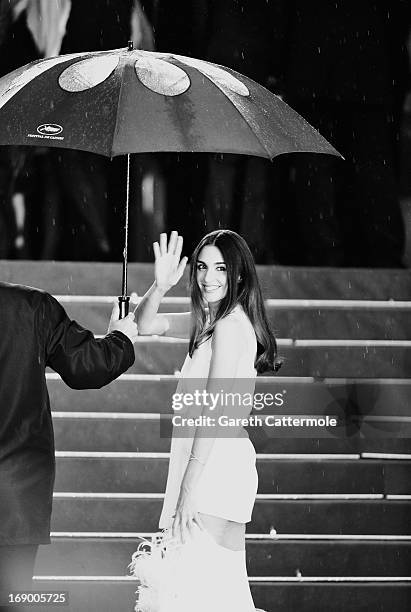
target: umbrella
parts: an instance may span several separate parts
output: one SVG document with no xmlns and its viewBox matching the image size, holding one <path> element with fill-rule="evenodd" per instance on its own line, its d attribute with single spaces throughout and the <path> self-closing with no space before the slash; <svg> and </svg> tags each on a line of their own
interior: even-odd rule
<svg viewBox="0 0 411 612">
<path fill-rule="evenodd" d="M 257 83 L 231 69 L 201 60 L 175 54 L 135 50 L 130 42 L 128 48 L 106 51 L 69 54 L 32 62 L 0 79 L 0 145 L 30 145 L 78 149 L 108 156 L 127 155 L 127 183 L 122 290 L 120 301 L 122 315 L 128 311 L 127 282 L 128 213 L 129 198 L 130 154 L 140 152 L 172 151 L 237 153 L 272 158 L 280 154 L 295 152 L 325 153 L 339 156 L 338 152 L 311 126 L 282 100 Z"/>
</svg>

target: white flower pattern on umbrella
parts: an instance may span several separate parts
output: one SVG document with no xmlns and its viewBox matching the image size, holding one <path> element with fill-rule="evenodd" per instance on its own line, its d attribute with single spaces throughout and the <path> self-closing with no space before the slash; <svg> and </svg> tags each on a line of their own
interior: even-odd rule
<svg viewBox="0 0 411 612">
<path fill-rule="evenodd" d="M 119 64 L 120 59 L 118 55 L 108 55 L 100 57 L 96 57 L 85 59 L 71 65 L 60 74 L 58 81 L 61 88 L 66 91 L 71 92 L 81 92 L 94 87 L 98 85 L 110 77 Z"/>
<path fill-rule="evenodd" d="M 134 67 L 137 76 L 141 83 L 154 92 L 166 96 L 176 96 L 185 93 L 189 88 L 191 83 L 189 75 L 179 66 L 173 62 L 177 61 L 196 69 L 218 86 L 241 96 L 249 96 L 250 93 L 246 85 L 222 68 L 201 60 L 176 55 L 153 53 L 149 56 L 140 51 L 134 51 L 133 54 L 136 58 Z M 87 58 L 70 66 L 63 71 L 59 78 L 59 86 L 69 92 L 81 92 L 99 85 L 113 74 L 119 63 L 120 59 L 119 54 L 109 54 L 101 57 Z"/>
<path fill-rule="evenodd" d="M 167 96 L 174 96 L 181 95 L 189 89 L 191 82 L 189 77 L 185 71 L 176 65 L 159 58 L 151 58 L 143 57 L 135 62 L 135 72 L 141 83 L 148 88 L 156 93 Z"/>
</svg>

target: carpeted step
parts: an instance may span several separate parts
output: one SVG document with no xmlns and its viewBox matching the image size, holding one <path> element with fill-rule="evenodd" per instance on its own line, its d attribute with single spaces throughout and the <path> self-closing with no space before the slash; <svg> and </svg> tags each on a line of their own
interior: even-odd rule
<svg viewBox="0 0 411 612">
<path fill-rule="evenodd" d="M 333 306 L 328 306 L 326 302 L 312 305 L 303 301 L 297 305 L 295 301 L 280 303 L 270 299 L 266 306 L 269 322 L 277 336 L 285 338 L 304 338 L 379 339 L 394 340 L 409 339 L 411 331 L 410 305 L 400 306 L 405 303 L 382 302 L 377 309 L 372 302 L 349 302 L 350 306 L 343 300 Z M 80 302 L 72 296 L 64 296 L 59 298 L 68 315 L 85 327 L 97 334 L 106 334 L 112 306 L 107 300 L 98 302 L 85 299 Z M 176 303 L 166 303 L 159 309 L 163 312 L 187 312 L 190 308 L 186 299 Z"/>
<path fill-rule="evenodd" d="M 273 405 L 267 406 L 257 412 L 263 414 L 272 413 L 274 407 L 283 414 L 299 413 L 304 414 L 329 414 L 342 411 L 346 414 L 354 413 L 359 415 L 382 416 L 386 415 L 411 416 L 411 379 L 330 379 L 319 381 L 312 379 L 277 376 L 273 377 L 258 377 L 256 383 L 256 393 L 272 394 L 272 398 L 267 397 Z M 103 388 L 98 390 L 72 390 L 56 374 L 49 374 L 47 382 L 52 408 L 56 412 L 78 410 L 94 412 L 125 412 L 165 413 L 169 412 L 172 395 L 176 390 L 178 380 L 175 376 L 125 375 Z"/>
<path fill-rule="evenodd" d="M 352 459 L 285 459 L 268 458 L 257 456 L 257 468 L 259 476 L 259 493 L 289 494 L 330 493 L 367 493 L 406 494 L 410 492 L 409 484 L 411 480 L 411 461 Z M 60 491 L 127 492 L 153 493 L 165 490 L 168 462 L 168 457 L 114 457 L 97 456 L 93 457 L 58 457 L 55 490 Z"/>
<path fill-rule="evenodd" d="M 257 467 L 259 478 L 259 493 L 288 494 L 388 493 L 393 494 L 406 492 L 403 488 L 411 482 L 411 461 L 347 460 L 270 459 L 257 457 Z M 168 462 L 168 458 L 138 457 L 133 458 L 93 457 L 78 458 L 72 457 L 64 458 L 57 458 L 57 469 L 55 491 L 133 492 L 154 493 L 165 490 Z"/>
<path fill-rule="evenodd" d="M 257 270 L 265 296 L 270 298 L 323 299 L 363 299 L 378 300 L 382 299 L 407 300 L 411 299 L 411 273 L 407 270 L 338 268 L 265 266 L 257 266 Z M 13 261 L 1 260 L 0 265 L 0 278 L 4 281 L 39 287 L 53 294 L 102 295 L 118 295 L 121 289 L 122 267 L 120 263 L 76 262 L 32 261 Z M 141 296 L 153 282 L 153 264 L 131 263 L 128 268 L 129 291 L 136 291 Z M 178 285 L 170 291 L 169 295 L 188 295 L 187 290 L 188 269 Z"/>
<path fill-rule="evenodd" d="M 411 370 L 411 346 L 408 341 L 381 342 L 377 341 L 311 340 L 279 341 L 279 353 L 284 361 L 281 371 L 282 376 L 296 377 L 337 378 L 406 378 Z M 181 369 L 187 352 L 188 342 L 173 339 L 140 337 L 135 346 L 135 361 L 132 367 L 128 370 L 128 374 L 173 374 Z"/>
<path fill-rule="evenodd" d="M 339 454 L 350 453 L 373 454 L 406 455 L 408 459 L 411 455 L 411 439 L 394 437 L 390 438 L 374 438 L 364 439 L 354 436 L 347 438 L 277 438 L 265 436 L 261 430 L 250 430 L 249 435 L 258 453 L 311 454 L 311 453 L 322 454 L 331 454 L 335 453 Z"/>
<path fill-rule="evenodd" d="M 322 446 L 318 448 L 318 452 L 341 452 L 345 453 L 374 451 L 387 452 L 403 452 L 411 447 L 410 423 L 396 420 L 382 423 L 372 421 L 348 423 L 337 427 L 318 426 L 312 427 L 275 426 L 275 417 L 263 416 L 253 422 L 247 429 L 257 452 L 315 452 L 307 449 L 316 448 L 317 440 L 321 440 Z M 54 414 L 54 426 L 57 451 L 169 452 L 172 429 L 169 416 L 149 415 L 142 413 L 105 415 L 101 413 L 67 413 Z M 293 417 L 284 417 L 284 423 L 292 422 Z M 232 434 L 227 426 L 227 438 Z M 319 416 L 318 423 L 322 422 Z"/>
<path fill-rule="evenodd" d="M 383 344 L 378 341 L 353 341 L 301 340 L 293 343 L 287 342 L 279 342 L 279 353 L 285 359 L 281 371 L 281 376 L 311 376 L 319 378 L 331 377 L 340 378 L 406 378 L 411 370 L 411 347 L 407 341 L 390 342 Z M 188 344 L 183 340 L 149 338 L 141 337 L 135 345 L 135 362 L 127 373 L 148 374 L 173 374 L 181 368 L 187 353 Z"/>
<path fill-rule="evenodd" d="M 249 528 L 250 533 L 269 533 L 273 527 L 278 533 L 302 533 L 389 534 L 411 535 L 411 500 L 323 500 L 295 500 L 261 499 L 257 498 Z M 122 531 L 126 532 L 145 531 L 153 531 L 157 529 L 163 499 L 163 495 L 147 494 L 136 495 L 88 494 L 55 493 L 53 506 L 52 531 Z"/>
<path fill-rule="evenodd" d="M 411 599 L 411 586 L 408 582 L 382 581 L 368 582 L 364 580 L 340 582 L 340 580 L 311 582 L 296 578 L 286 580 L 258 582 L 250 581 L 255 605 L 267 612 L 289 612 L 293 611 L 316 612 L 332 610 L 336 612 L 346 612 L 351 609 L 357 612 L 388 612 L 392 610 L 396 612 L 409 612 Z M 69 591 L 70 605 L 65 609 L 72 612 L 130 612 L 135 602 L 136 581 L 102 578 L 88 581 L 56 580 L 39 579 L 35 581 L 35 590 L 44 592 Z M 205 596 L 206 592 L 200 596 Z"/>
<path fill-rule="evenodd" d="M 318 540 L 297 541 L 291 540 L 278 540 L 274 538 L 254 539 L 250 537 L 246 541 L 247 563 L 249 576 L 295 576 L 298 571 L 304 576 L 348 576 L 404 576 L 408 574 L 411 563 L 411 541 L 392 541 L 378 542 L 330 540 L 326 542 Z M 61 537 L 53 538 L 51 546 L 42 546 L 37 557 L 35 575 L 118 575 L 127 574 L 127 567 L 133 553 L 142 540 L 137 538 L 122 538 Z"/>
</svg>

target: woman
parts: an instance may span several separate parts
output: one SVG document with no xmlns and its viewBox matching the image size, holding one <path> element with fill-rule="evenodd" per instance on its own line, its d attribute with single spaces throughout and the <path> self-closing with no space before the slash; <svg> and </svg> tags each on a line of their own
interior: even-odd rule
<svg viewBox="0 0 411 612">
<path fill-rule="evenodd" d="M 179 553 L 173 560 L 173 588 L 155 609 L 164 612 L 204 612 L 251 612 L 255 611 L 248 583 L 245 560 L 245 524 L 250 521 L 258 484 L 255 462 L 255 451 L 243 427 L 208 427 L 196 427 L 192 434 L 179 430 L 174 423 L 169 470 L 160 527 L 169 531 L 169 542 L 180 543 Z M 192 313 L 158 314 L 159 305 L 166 292 L 182 278 L 187 261 L 186 256 L 180 260 L 184 240 L 173 231 L 167 245 L 167 234 L 161 234 L 159 243 L 154 243 L 155 265 L 155 281 L 138 306 L 136 316 L 139 334 L 157 334 L 178 337 L 190 337 L 189 352 L 184 363 L 175 398 L 199 389 L 220 398 L 226 393 L 253 394 L 256 372 L 276 369 L 276 341 L 269 327 L 253 259 L 246 242 L 236 233 L 228 230 L 217 230 L 205 236 L 196 248 L 192 258 L 190 274 Z M 227 409 L 222 400 L 211 411 L 207 401 L 196 411 L 191 407 L 178 411 L 180 416 L 213 416 L 216 422 Z M 246 418 L 252 407 L 237 401 L 231 413 Z M 141 602 L 135 610 L 147 610 Z"/>
</svg>

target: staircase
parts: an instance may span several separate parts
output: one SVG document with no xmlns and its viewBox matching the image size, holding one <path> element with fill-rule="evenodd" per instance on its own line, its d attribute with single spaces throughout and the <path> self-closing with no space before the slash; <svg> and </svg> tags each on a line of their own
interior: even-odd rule
<svg viewBox="0 0 411 612">
<path fill-rule="evenodd" d="M 258 272 L 264 289 L 270 321 L 277 332 L 279 348 L 285 360 L 279 376 L 258 378 L 257 391 L 283 394 L 285 404 L 276 412 L 285 415 L 335 415 L 346 418 L 346 425 L 321 430 L 316 437 L 304 437 L 271 427 L 249 428 L 256 449 L 260 488 L 246 540 L 249 577 L 256 606 L 270 612 L 407 612 L 411 607 L 411 273 L 404 271 L 261 267 Z M 137 583 L 127 575 L 127 566 L 141 536 L 146 537 L 157 529 L 167 472 L 169 441 L 160 436 L 159 415 L 168 411 L 169 399 L 177 383 L 173 373 L 181 367 L 188 343 L 179 340 L 142 337 L 136 345 L 136 363 L 127 373 L 101 391 L 71 391 L 53 371 L 47 373 L 56 438 L 57 471 L 52 522 L 52 545 L 40 548 L 35 571 L 35 590 L 68 591 L 72 612 L 131 612 Z M 0 279 L 41 287 L 56 295 L 71 316 L 98 334 L 104 334 L 121 277 L 119 264 L 90 264 L 18 262 L 0 262 Z M 131 264 L 129 287 L 142 295 L 152 281 L 152 266 L 144 264 Z M 188 309 L 185 278 L 165 299 L 163 310 Z"/>
</svg>

